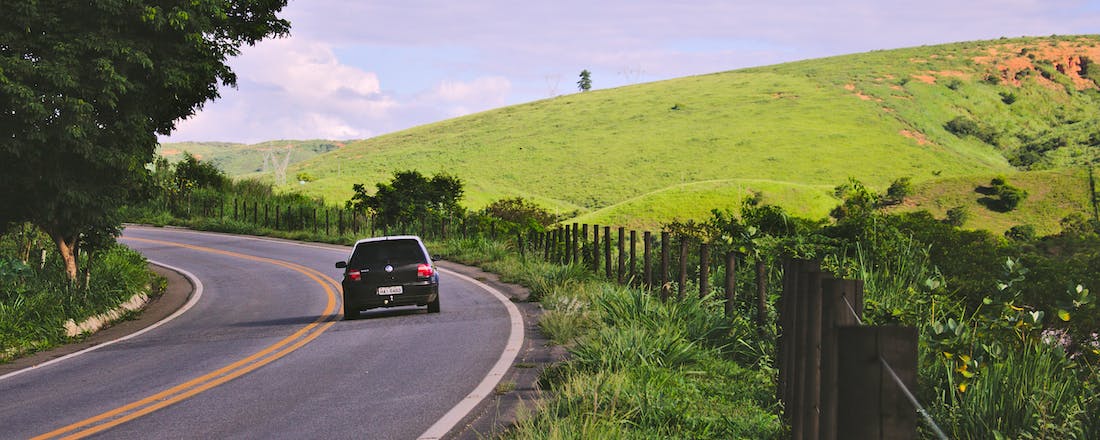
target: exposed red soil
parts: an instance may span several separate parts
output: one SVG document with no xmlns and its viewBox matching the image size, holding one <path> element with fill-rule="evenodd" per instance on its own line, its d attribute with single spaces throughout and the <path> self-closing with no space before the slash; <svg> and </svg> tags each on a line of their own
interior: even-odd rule
<svg viewBox="0 0 1100 440">
<path fill-rule="evenodd" d="M 917 144 L 922 146 L 927 145 L 931 143 L 924 134 L 918 131 L 912 130 L 902 130 L 898 132 L 903 136 L 915 140 Z"/>
<path fill-rule="evenodd" d="M 1057 70 L 1071 79 L 1078 90 L 1098 87 L 1096 83 L 1081 76 L 1083 59 L 1087 58 L 1093 62 L 1100 62 L 1100 47 L 1091 40 L 1081 40 L 1077 41 L 1041 42 L 1025 46 L 1017 44 L 1007 44 L 988 49 L 985 54 L 971 58 L 978 65 L 992 66 L 999 73 L 1002 84 L 1021 86 L 1021 73 L 1036 70 L 1035 61 L 1040 60 L 1050 62 Z M 1058 87 L 1058 85 L 1038 75 L 1032 75 L 1041 83 L 1050 87 Z"/>
</svg>

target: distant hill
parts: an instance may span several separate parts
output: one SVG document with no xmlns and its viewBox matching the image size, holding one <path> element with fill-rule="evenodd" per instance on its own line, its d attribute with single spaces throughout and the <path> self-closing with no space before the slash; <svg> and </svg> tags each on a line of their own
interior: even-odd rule
<svg viewBox="0 0 1100 440">
<path fill-rule="evenodd" d="M 576 213 L 580 222 L 650 227 L 673 219 L 704 218 L 711 208 L 734 208 L 749 191 L 761 191 L 766 202 L 779 204 L 798 215 L 823 218 L 836 202 L 831 189 L 853 177 L 883 191 L 896 178 L 909 177 L 919 193 L 899 209 L 930 209 L 939 214 L 952 207 L 927 197 L 949 197 L 971 210 L 969 227 L 1002 231 L 1014 224 L 1033 223 L 1043 232 L 1055 232 L 1063 215 L 1083 209 L 1091 215 L 1087 175 L 1082 166 L 1100 158 L 1100 66 L 1100 36 L 1071 36 L 993 40 L 870 52 L 711 74 L 574 94 L 478 113 L 360 141 L 292 165 L 290 175 L 303 170 L 318 179 L 300 190 L 338 202 L 348 199 L 353 184 L 388 181 L 395 170 L 416 169 L 426 173 L 449 172 L 466 182 L 467 204 L 475 209 L 501 197 L 522 196 L 560 212 Z M 988 210 L 973 197 L 975 186 L 1001 174 L 1033 194 L 1017 211 L 1002 214 Z M 1038 205 L 1040 195 L 1072 198 Z"/>
<path fill-rule="evenodd" d="M 236 143 L 212 142 L 186 142 L 161 144 L 156 153 L 165 157 L 173 163 L 183 159 L 184 153 L 189 152 L 200 160 L 209 161 L 231 176 L 238 176 L 255 173 L 270 173 L 276 162 L 281 165 L 285 162 L 289 151 L 290 164 L 297 163 L 340 148 L 344 146 L 343 142 L 324 140 L 299 141 L 295 140 L 276 140 L 251 145 Z M 265 169 L 265 156 L 267 160 L 267 169 Z"/>
</svg>

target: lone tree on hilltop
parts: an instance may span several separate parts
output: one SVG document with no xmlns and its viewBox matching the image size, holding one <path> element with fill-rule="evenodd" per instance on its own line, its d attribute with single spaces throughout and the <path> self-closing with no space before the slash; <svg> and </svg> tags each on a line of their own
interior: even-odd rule
<svg viewBox="0 0 1100 440">
<path fill-rule="evenodd" d="M 581 71 L 579 81 L 577 82 L 579 90 L 583 92 L 590 91 L 592 83 L 591 80 L 591 73 L 586 69 Z"/>
<path fill-rule="evenodd" d="M 143 0 L 52 1 L 14 0 L 5 2 L 0 19 L 0 131 L 0 222 L 0 234 L 25 221 L 37 225 L 56 243 L 69 279 L 76 281 L 81 244 L 93 250 L 118 234 L 120 206 L 147 197 L 152 180 L 147 166 L 153 159 L 158 135 L 169 135 L 179 120 L 194 114 L 207 101 L 218 97 L 217 85 L 235 85 L 236 79 L 226 59 L 239 54 L 240 46 L 253 44 L 269 36 L 287 35 L 290 23 L 275 16 L 286 4 L 286 0 L 193 0 L 189 1 Z"/>
</svg>

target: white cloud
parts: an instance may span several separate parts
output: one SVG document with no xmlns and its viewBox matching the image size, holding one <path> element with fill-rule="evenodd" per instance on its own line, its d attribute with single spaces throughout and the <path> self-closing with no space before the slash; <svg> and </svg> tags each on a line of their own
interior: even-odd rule
<svg viewBox="0 0 1100 440">
<path fill-rule="evenodd" d="M 265 41 L 244 50 L 241 56 L 229 62 L 238 77 L 238 89 L 221 89 L 222 98 L 206 105 L 200 113 L 179 124 L 175 133 L 163 141 L 204 140 L 227 140 L 249 142 L 288 138 L 320 138 L 343 139 L 368 137 L 376 133 L 370 126 L 388 124 L 389 113 L 398 105 L 392 97 L 382 94 L 379 79 L 376 74 L 343 64 L 335 55 L 330 45 L 301 38 L 290 37 Z"/>
<path fill-rule="evenodd" d="M 280 138 L 367 137 L 459 115 L 575 91 L 576 76 L 583 68 L 592 71 L 595 89 L 839 54 L 1008 36 L 1092 33 L 1100 14 L 1095 0 L 930 0 L 920 3 L 898 0 L 838 0 L 818 3 L 799 0 L 774 0 L 769 2 L 633 0 L 535 2 L 412 0 L 400 2 L 352 2 L 344 0 L 291 0 L 283 14 L 292 22 L 294 37 L 262 42 L 231 62 L 239 77 L 240 89 L 222 89 L 223 99 L 207 105 L 200 115 L 182 123 L 170 140 L 213 140 L 258 141 Z"/>
</svg>

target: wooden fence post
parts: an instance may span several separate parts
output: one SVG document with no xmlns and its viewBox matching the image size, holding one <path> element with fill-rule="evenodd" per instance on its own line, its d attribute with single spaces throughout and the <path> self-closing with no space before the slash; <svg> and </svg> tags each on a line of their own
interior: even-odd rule
<svg viewBox="0 0 1100 440">
<path fill-rule="evenodd" d="M 610 226 L 603 226 L 604 244 L 604 251 L 605 273 L 605 277 L 608 279 L 612 279 L 611 240 Z"/>
<path fill-rule="evenodd" d="M 636 243 L 637 235 L 635 230 L 630 230 L 630 248 L 629 277 L 632 281 L 632 284 L 636 286 L 638 284 L 637 275 Z"/>
<path fill-rule="evenodd" d="M 700 262 L 698 275 L 699 277 L 699 293 L 701 299 L 709 293 L 709 247 L 707 243 L 700 243 Z"/>
<path fill-rule="evenodd" d="M 910 401 L 885 369 L 883 361 L 890 365 L 908 388 L 915 389 L 917 376 L 917 330 L 911 327 L 858 326 L 838 328 L 838 406 L 837 439 L 916 439 L 917 414 Z"/>
<path fill-rule="evenodd" d="M 669 249 L 670 245 L 669 234 L 667 231 L 661 231 L 661 254 L 660 281 L 661 279 L 660 296 L 662 301 L 667 301 L 670 294 L 668 275 L 669 275 Z"/>
<path fill-rule="evenodd" d="M 618 252 L 617 265 L 617 281 L 620 285 L 624 283 L 625 271 L 625 227 L 619 227 L 617 233 L 618 240 L 617 247 Z"/>
<path fill-rule="evenodd" d="M 822 281 L 821 330 L 821 380 L 820 397 L 821 407 L 820 418 L 821 440 L 835 440 L 837 432 L 837 419 L 838 409 L 837 394 L 838 390 L 837 335 L 837 327 L 858 325 L 857 317 L 851 312 L 843 301 L 845 297 L 856 298 L 855 290 L 861 290 L 861 282 L 853 280 L 840 280 L 828 278 Z"/>
<path fill-rule="evenodd" d="M 680 236 L 679 269 L 679 273 L 677 291 L 677 299 L 681 301 L 685 299 L 687 275 L 688 242 L 687 236 Z"/>
<path fill-rule="evenodd" d="M 806 340 L 804 348 L 805 354 L 803 370 L 802 406 L 803 438 L 820 439 L 820 418 L 821 362 L 822 354 L 821 350 L 822 322 L 822 282 L 827 275 L 819 271 L 810 272 L 805 295 L 805 306 L 806 318 L 804 322 Z"/>
</svg>

